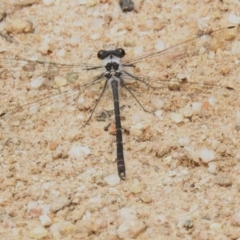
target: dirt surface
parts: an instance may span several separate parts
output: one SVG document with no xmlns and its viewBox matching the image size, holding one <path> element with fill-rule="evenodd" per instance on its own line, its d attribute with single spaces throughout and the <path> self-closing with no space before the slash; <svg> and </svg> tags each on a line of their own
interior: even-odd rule
<svg viewBox="0 0 240 240">
<path fill-rule="evenodd" d="M 239 22 L 240 3 L 233 0 L 209 0 L 196 2 L 184 0 L 178 1 L 135 1 L 134 11 L 123 13 L 117 0 L 100 0 L 42 1 L 0 1 L 0 102 L 0 139 L 0 219 L 0 239 L 145 239 L 186 239 L 215 240 L 240 239 L 240 182 L 239 178 L 240 168 L 239 132 L 240 122 L 239 92 L 240 88 L 239 61 L 240 52 L 239 31 L 237 27 L 231 30 L 227 26 L 236 26 Z M 123 47 L 126 53 L 125 61 L 178 44 L 206 32 L 211 38 L 206 46 L 199 38 L 159 56 L 141 61 L 132 72 L 141 76 L 149 76 L 153 79 L 143 78 L 146 84 L 136 81 L 130 82 L 129 87 L 143 107 L 155 113 L 146 113 L 128 91 L 121 91 L 120 98 L 121 111 L 126 171 L 126 180 L 121 182 L 117 174 L 115 128 L 114 123 L 104 132 L 104 127 L 113 122 L 114 116 L 101 121 L 95 117 L 105 110 L 112 115 L 113 104 L 110 90 L 105 93 L 88 124 L 84 124 L 89 117 L 105 81 L 88 88 L 84 88 L 99 71 L 86 71 L 79 67 L 83 62 L 93 67 L 102 63 L 95 57 L 100 49 Z M 55 62 L 72 65 L 67 67 L 48 63 Z M 20 58 L 33 60 L 28 62 Z"/>
</svg>

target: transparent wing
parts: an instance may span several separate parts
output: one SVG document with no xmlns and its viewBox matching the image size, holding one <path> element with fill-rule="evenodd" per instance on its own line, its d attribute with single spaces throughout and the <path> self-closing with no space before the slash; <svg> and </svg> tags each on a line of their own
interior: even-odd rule
<svg viewBox="0 0 240 240">
<path fill-rule="evenodd" d="M 126 64 L 134 64 L 140 62 L 144 65 L 146 60 L 147 63 L 153 58 L 158 63 L 159 67 L 161 66 L 168 67 L 173 64 L 177 62 L 177 60 L 196 55 L 203 54 L 206 52 L 212 51 L 215 52 L 219 50 L 223 50 L 228 49 L 229 45 L 227 42 L 231 41 L 236 38 L 239 32 L 239 26 L 230 26 L 230 27 L 218 29 L 213 31 L 209 31 L 206 33 L 200 33 L 194 37 L 191 37 L 184 41 L 160 51 L 155 51 L 148 53 L 136 58 L 126 61 Z"/>
<path fill-rule="evenodd" d="M 51 109 L 60 109 L 77 107 L 79 103 L 78 101 L 80 96 L 87 88 L 92 87 L 92 93 L 98 83 L 102 78 L 101 74 L 102 66 L 92 66 L 84 64 L 71 65 L 50 62 L 26 60 L 19 57 L 13 56 L 9 52 L 5 52 L 0 55 L 1 96 L 0 96 L 2 104 L 0 113 L 4 122 L 3 125 L 16 124 L 22 124 L 24 120 L 36 117 L 43 118 L 42 114 L 53 111 Z M 81 108 L 86 108 L 91 103 L 86 103 Z M 90 71 L 93 69 L 97 71 Z"/>
<path fill-rule="evenodd" d="M 2 79 L 10 76 L 16 78 L 26 78 L 26 77 L 30 78 L 42 76 L 49 79 L 53 80 L 60 75 L 65 77 L 68 81 L 72 82 L 75 80 L 76 76 L 82 74 L 82 72 L 91 69 L 101 69 L 103 66 L 96 66 L 84 64 L 66 64 L 51 62 L 49 61 L 29 60 L 13 55 L 9 52 L 2 52 L 0 55 L 0 73 Z"/>
</svg>

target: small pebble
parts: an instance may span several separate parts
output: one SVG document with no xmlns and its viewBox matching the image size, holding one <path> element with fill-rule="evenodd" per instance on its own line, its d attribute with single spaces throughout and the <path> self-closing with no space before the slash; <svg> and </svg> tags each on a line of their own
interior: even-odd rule
<svg viewBox="0 0 240 240">
<path fill-rule="evenodd" d="M 59 238 L 61 235 L 60 231 L 62 228 L 62 224 L 58 222 L 59 223 L 55 223 L 51 225 L 49 229 L 53 237 L 53 238 L 58 239 L 59 239 Z"/>
<path fill-rule="evenodd" d="M 39 226 L 37 227 L 36 227 L 29 232 L 28 235 L 30 237 L 34 239 L 42 239 L 46 237 L 47 237 L 48 233 L 48 232 L 44 227 L 40 226 Z"/>
<path fill-rule="evenodd" d="M 233 12 L 231 12 L 228 17 L 228 21 L 233 24 L 239 24 L 240 22 L 240 17 L 238 16 Z"/>
<path fill-rule="evenodd" d="M 38 50 L 38 51 L 44 55 L 47 55 L 50 49 L 50 46 L 48 42 L 42 42 L 39 47 Z"/>
<path fill-rule="evenodd" d="M 188 146 L 190 142 L 190 138 L 186 137 L 182 137 L 178 139 L 178 142 L 181 147 Z"/>
<path fill-rule="evenodd" d="M 57 198 L 56 198 L 54 202 L 51 205 L 51 210 L 52 212 L 56 212 L 63 208 L 71 203 L 71 199 L 68 198 L 68 196 L 61 196 Z"/>
<path fill-rule="evenodd" d="M 42 210 L 39 206 L 37 202 L 31 201 L 30 201 L 27 206 L 27 211 L 29 216 L 32 217 L 37 217 L 41 215 L 42 211 Z"/>
<path fill-rule="evenodd" d="M 63 49 L 60 49 L 56 52 L 56 56 L 60 57 L 64 57 L 66 54 L 66 52 L 64 48 L 61 48 Z"/>
<path fill-rule="evenodd" d="M 76 231 L 76 232 L 81 234 L 83 236 L 79 239 L 87 239 L 88 237 L 92 232 L 92 223 L 88 220 L 81 220 L 83 219 L 79 220 L 75 223 Z"/>
<path fill-rule="evenodd" d="M 90 152 L 89 148 L 84 146 L 79 145 L 75 145 L 73 146 L 72 146 L 68 153 L 69 153 L 69 156 L 73 158 L 80 158 L 82 157 L 90 154 Z"/>
<path fill-rule="evenodd" d="M 172 112 L 170 116 L 172 121 L 176 123 L 180 123 L 183 122 L 183 115 L 179 113 L 173 112 L 173 114 Z"/>
<path fill-rule="evenodd" d="M 232 180 L 229 174 L 225 173 L 218 173 L 216 177 L 216 183 L 221 186 L 226 187 L 228 187 L 232 185 Z"/>
<path fill-rule="evenodd" d="M 131 126 L 130 130 L 131 134 L 131 135 L 136 136 L 138 137 L 142 135 L 145 128 L 144 124 L 140 123 L 138 123 L 136 124 Z"/>
<path fill-rule="evenodd" d="M 44 5 L 49 6 L 53 5 L 54 1 L 55 0 L 43 0 Z"/>
<path fill-rule="evenodd" d="M 39 2 L 38 0 L 22 0 L 18 1 L 14 1 L 13 4 L 17 6 L 23 6 L 21 7 L 25 6 L 29 6 Z"/>
<path fill-rule="evenodd" d="M 45 78 L 41 76 L 33 79 L 32 78 L 30 84 L 31 88 L 36 89 L 42 86 L 45 80 Z"/>
<path fill-rule="evenodd" d="M 158 119 L 162 119 L 163 115 L 163 111 L 161 110 L 157 110 L 156 112 L 155 110 L 155 115 Z"/>
<path fill-rule="evenodd" d="M 151 100 L 151 105 L 155 111 L 160 110 L 161 110 L 164 104 L 164 101 L 163 100 L 156 97 L 153 97 Z"/>
<path fill-rule="evenodd" d="M 118 236 L 121 239 L 130 239 L 134 238 L 134 239 L 138 237 L 141 232 L 145 230 L 147 226 L 146 225 L 143 221 L 139 220 L 129 220 L 124 222 L 119 226 L 117 230 Z"/>
<path fill-rule="evenodd" d="M 87 6 L 90 7 L 94 7 L 98 2 L 98 0 L 88 0 L 87 2 Z"/>
<path fill-rule="evenodd" d="M 184 117 L 188 118 L 192 117 L 193 113 L 193 109 L 189 107 L 186 107 L 181 109 L 181 113 Z"/>
<path fill-rule="evenodd" d="M 215 174 L 217 169 L 217 167 L 215 163 L 214 162 L 210 162 L 208 165 L 208 171 L 213 174 Z"/>
<path fill-rule="evenodd" d="M 39 219 L 42 225 L 42 226 L 47 227 L 51 225 L 52 223 L 51 217 L 50 219 L 48 215 L 42 215 L 38 217 L 40 218 Z"/>
<path fill-rule="evenodd" d="M 205 163 L 208 163 L 214 160 L 215 160 L 215 155 L 214 151 L 212 151 L 208 149 L 204 149 L 200 151 L 199 154 L 200 159 Z"/>
<path fill-rule="evenodd" d="M 54 80 L 55 84 L 59 87 L 61 87 L 67 85 L 67 79 L 60 76 L 56 76 Z"/>
<path fill-rule="evenodd" d="M 132 11 L 134 8 L 134 2 L 131 0 L 120 0 L 119 3 L 122 10 L 124 12 Z"/>
<path fill-rule="evenodd" d="M 239 130 L 240 128 L 240 111 L 236 111 L 236 126 Z"/>
<path fill-rule="evenodd" d="M 200 102 L 193 102 L 192 105 L 193 113 L 198 114 L 200 113 L 202 109 L 202 105 L 204 105 Z"/>
<path fill-rule="evenodd" d="M 165 49 L 165 46 L 163 41 L 162 40 L 158 40 L 156 43 L 155 47 L 156 51 L 161 51 Z"/>
<path fill-rule="evenodd" d="M 108 185 L 114 187 L 112 186 L 116 186 L 120 183 L 120 179 L 118 175 L 116 174 L 111 174 L 113 175 L 106 176 L 104 179 L 104 180 Z"/>
<path fill-rule="evenodd" d="M 141 193 L 143 189 L 143 188 L 139 181 L 138 180 L 134 180 L 134 182 L 131 187 L 131 189 L 132 193 L 137 194 L 137 193 Z"/>
<path fill-rule="evenodd" d="M 6 24 L 5 30 L 9 33 L 15 32 L 18 33 L 30 33 L 34 31 L 32 22 L 26 20 L 18 19 L 16 20 L 14 20 L 7 25 Z"/>
<path fill-rule="evenodd" d="M 192 220 L 186 220 L 184 223 L 184 227 L 187 229 L 189 229 L 193 227 L 193 223 Z"/>
<path fill-rule="evenodd" d="M 145 203 L 151 203 L 152 201 L 152 199 L 150 195 L 145 195 L 141 197 L 141 200 Z"/>
<path fill-rule="evenodd" d="M 232 44 L 231 53 L 235 55 L 239 55 L 240 53 L 240 41 L 234 41 Z"/>
</svg>

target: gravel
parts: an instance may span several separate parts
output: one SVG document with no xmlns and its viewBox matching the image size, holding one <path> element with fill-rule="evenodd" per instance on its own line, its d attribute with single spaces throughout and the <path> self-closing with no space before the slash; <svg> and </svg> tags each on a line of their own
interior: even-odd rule
<svg viewBox="0 0 240 240">
<path fill-rule="evenodd" d="M 126 58 L 130 59 L 142 54 L 162 49 L 186 40 L 190 36 L 239 23 L 240 5 L 235 1 L 208 1 L 191 3 L 187 1 L 134 1 L 134 11 L 123 13 L 117 0 L 85 0 L 57 1 L 50 0 L 34 1 L 20 1 L 1 1 L 0 32 L 4 34 L 0 41 L 0 114 L 10 108 L 10 113 L 0 119 L 0 191 L 0 211 L 1 215 L 0 234 L 1 239 L 147 239 L 240 239 L 239 194 L 239 141 L 240 113 L 238 95 L 231 92 L 230 101 L 224 102 L 224 94 L 209 95 L 198 98 L 198 88 L 189 98 L 179 86 L 184 81 L 207 82 L 218 85 L 233 86 L 239 93 L 239 37 L 233 33 L 225 36 L 228 41 L 213 41 L 210 52 L 203 48 L 199 49 L 201 55 L 185 58 L 181 61 L 177 59 L 156 59 L 150 67 L 144 62 L 136 71 L 139 75 L 174 80 L 176 84 L 169 84 L 170 94 L 151 95 L 151 89 L 144 85 L 135 95 L 149 112 L 145 112 L 126 91 L 121 93 L 120 105 L 130 106 L 121 111 L 126 169 L 126 180 L 121 182 L 117 174 L 114 123 L 109 131 L 103 130 L 110 121 L 100 122 L 93 116 L 89 124 L 83 125 L 103 88 L 97 84 L 80 96 L 73 93 L 79 83 L 92 80 L 92 73 L 83 70 L 77 80 L 75 74 L 68 76 L 62 75 L 52 78 L 50 73 L 59 70 L 46 63 L 44 71 L 29 64 L 24 72 L 21 65 L 15 66 L 2 61 L 2 56 L 20 57 L 34 60 L 75 64 L 86 62 L 93 66 L 99 65 L 96 55 L 98 50 L 117 46 L 124 47 L 127 53 Z M 96 109 L 96 113 L 112 110 L 111 92 L 107 90 Z M 44 100 L 50 96 L 52 103 L 43 105 Z M 14 114 L 14 105 L 19 103 L 18 114 Z M 135 87 L 136 81 L 129 81 L 129 86 Z M 73 73 L 80 73 L 76 66 Z M 149 90 L 148 98 L 143 92 Z M 29 106 L 28 101 L 37 103 Z"/>
</svg>

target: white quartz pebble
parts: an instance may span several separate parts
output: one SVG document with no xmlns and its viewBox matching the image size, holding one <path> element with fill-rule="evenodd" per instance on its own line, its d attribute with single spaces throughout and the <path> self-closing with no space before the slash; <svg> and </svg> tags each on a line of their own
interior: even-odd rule
<svg viewBox="0 0 240 240">
<path fill-rule="evenodd" d="M 114 174 L 107 176 L 104 178 L 104 181 L 110 186 L 115 186 L 119 184 L 120 183 L 120 179 L 118 175 Z"/>
<path fill-rule="evenodd" d="M 183 115 L 179 113 L 174 112 L 172 113 L 171 114 L 171 120 L 176 123 L 180 123 L 183 122 Z"/>
<path fill-rule="evenodd" d="M 75 158 L 80 158 L 86 155 L 90 154 L 90 152 L 89 148 L 84 146 L 79 145 L 75 145 L 73 146 L 72 146 L 68 153 L 69 153 L 69 156 Z"/>
<path fill-rule="evenodd" d="M 214 159 L 215 161 L 215 155 L 214 151 L 212 151 L 208 149 L 204 149 L 199 152 L 199 156 L 205 164 L 206 163 L 213 161 Z"/>
<path fill-rule="evenodd" d="M 41 87 L 43 84 L 45 80 L 44 77 L 41 76 L 36 78 L 31 79 L 31 80 L 30 84 L 31 88 L 36 88 L 34 89 Z"/>
</svg>

